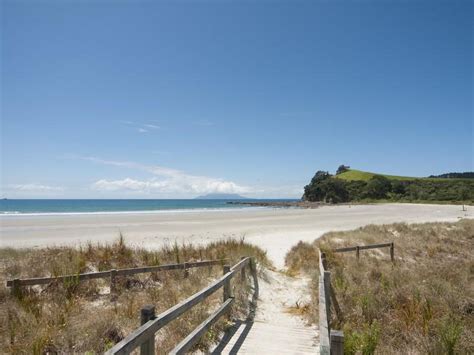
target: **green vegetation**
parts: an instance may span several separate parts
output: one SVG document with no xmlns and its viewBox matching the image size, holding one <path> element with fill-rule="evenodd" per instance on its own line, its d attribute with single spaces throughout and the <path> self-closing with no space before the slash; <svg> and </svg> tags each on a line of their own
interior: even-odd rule
<svg viewBox="0 0 474 355">
<path fill-rule="evenodd" d="M 115 244 L 90 244 L 77 248 L 14 249 L 0 247 L 0 345 L 2 353 L 21 354 L 44 354 L 101 353 L 108 349 L 138 327 L 140 308 L 147 304 L 155 305 L 157 314 L 173 306 L 206 286 L 213 280 L 222 275 L 222 267 L 216 266 L 189 269 L 187 275 L 181 270 L 157 272 L 117 278 L 115 296 L 111 297 L 109 289 L 110 283 L 108 279 L 101 279 L 79 282 L 73 279 L 62 283 L 51 283 L 45 286 L 22 287 L 20 294 L 13 296 L 4 284 L 7 279 L 37 277 L 45 277 L 115 269 L 203 260 L 228 259 L 227 263 L 232 265 L 238 262 L 242 256 L 255 256 L 260 265 L 270 266 L 264 251 L 241 240 L 226 240 L 199 246 L 173 244 L 154 251 L 129 247 L 121 237 Z M 222 293 L 218 292 L 157 332 L 157 343 L 160 353 L 167 353 L 222 303 Z M 232 310 L 234 316 L 246 315 L 249 308 L 248 295 L 251 289 L 246 285 L 242 285 L 241 277 L 234 279 L 236 303 Z M 199 349 L 205 352 L 217 339 L 217 335 L 228 325 L 224 319 L 217 323 L 198 345 Z"/>
<path fill-rule="evenodd" d="M 375 176 L 382 176 L 392 180 L 403 180 L 401 181 L 411 180 L 424 179 L 422 178 L 409 177 L 381 174 L 379 174 L 352 169 L 350 169 L 338 175 L 337 174 L 337 178 L 348 181 L 367 181 L 371 180 Z"/>
<path fill-rule="evenodd" d="M 300 242 L 287 253 L 285 261 L 290 273 L 304 272 L 311 276 L 310 291 L 313 301 L 303 306 L 310 321 L 317 323 L 318 305 L 318 248 L 326 253 L 331 274 L 331 282 L 343 315 L 343 321 L 333 316 L 332 323 L 333 329 L 344 329 L 345 354 L 474 354 L 474 220 L 462 220 L 456 223 L 398 224 L 379 226 L 373 225 L 346 232 L 330 232 L 312 243 Z M 354 252 L 344 253 L 332 253 L 333 249 L 347 246 L 364 245 L 391 241 L 395 242 L 395 264 L 391 263 L 389 248 L 362 250 L 358 261 Z"/>
<path fill-rule="evenodd" d="M 351 169 L 341 166 L 335 176 L 323 171 L 318 171 L 304 190 L 303 199 L 309 201 L 321 201 L 329 203 L 385 201 L 392 202 L 425 202 L 474 203 L 474 179 L 464 178 L 460 179 L 452 178 L 417 178 L 388 175 L 383 175 Z M 341 171 L 341 167 L 346 168 Z"/>
</svg>

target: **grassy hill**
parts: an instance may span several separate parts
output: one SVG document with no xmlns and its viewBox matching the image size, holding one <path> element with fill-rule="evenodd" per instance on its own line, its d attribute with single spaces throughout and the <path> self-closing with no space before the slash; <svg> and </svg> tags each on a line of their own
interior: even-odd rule
<svg viewBox="0 0 474 355">
<path fill-rule="evenodd" d="M 369 181 L 372 177 L 376 175 L 385 177 L 391 180 L 408 181 L 420 180 L 439 181 L 465 180 L 467 178 L 438 178 L 420 177 L 416 177 L 400 176 L 384 174 L 368 172 L 354 169 L 349 169 L 347 171 L 334 176 L 338 178 L 347 181 Z"/>
<path fill-rule="evenodd" d="M 320 201 L 334 203 L 357 201 L 373 202 L 374 201 L 419 202 L 462 203 L 474 203 L 474 179 L 467 178 L 414 177 L 379 174 L 352 169 L 348 169 L 336 175 L 332 175 L 324 171 L 318 171 L 305 188 L 303 198 L 307 201 Z"/>
<path fill-rule="evenodd" d="M 409 177 L 403 176 L 399 176 L 383 174 L 380 174 L 353 169 L 349 169 L 348 171 L 342 173 L 335 176 L 336 177 L 348 181 L 369 181 L 372 177 L 376 175 L 380 175 L 385 177 L 391 180 L 410 180 L 425 179 L 423 178 Z"/>
</svg>

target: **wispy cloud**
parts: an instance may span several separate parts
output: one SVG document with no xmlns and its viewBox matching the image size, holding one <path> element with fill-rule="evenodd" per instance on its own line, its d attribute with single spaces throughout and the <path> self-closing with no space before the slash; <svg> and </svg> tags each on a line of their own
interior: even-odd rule
<svg viewBox="0 0 474 355">
<path fill-rule="evenodd" d="M 160 129 L 160 126 L 152 124 L 145 124 L 144 127 L 151 129 Z"/>
<path fill-rule="evenodd" d="M 120 122 L 125 125 L 135 130 L 140 133 L 146 133 L 151 131 L 160 129 L 160 126 L 150 123 L 141 123 L 125 120 L 121 120 Z"/>
<path fill-rule="evenodd" d="M 7 188 L 12 190 L 26 192 L 47 192 L 62 191 L 65 189 L 62 187 L 56 186 L 52 186 L 35 183 L 28 183 L 26 184 L 15 184 L 7 185 Z"/>
</svg>

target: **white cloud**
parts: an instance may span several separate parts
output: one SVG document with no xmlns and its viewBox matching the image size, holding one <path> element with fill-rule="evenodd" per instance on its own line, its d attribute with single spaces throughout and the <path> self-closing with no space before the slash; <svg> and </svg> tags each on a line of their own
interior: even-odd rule
<svg viewBox="0 0 474 355">
<path fill-rule="evenodd" d="M 136 130 L 140 133 L 145 133 L 149 131 L 143 128 L 139 128 Z"/>
<path fill-rule="evenodd" d="M 115 180 L 107 179 L 100 179 L 91 185 L 94 190 L 105 191 L 130 191 L 146 193 L 177 194 L 186 195 L 214 193 L 237 193 L 242 194 L 252 192 L 251 188 L 240 185 L 234 182 L 222 179 L 188 174 L 179 170 L 160 166 L 154 166 L 139 164 L 132 162 L 109 161 L 94 157 L 84 157 L 83 159 L 102 164 L 129 168 L 144 171 L 153 175 L 153 177 L 145 180 L 137 180 L 129 177 L 122 179 Z"/>
<path fill-rule="evenodd" d="M 90 186 L 93 190 L 112 193 L 114 192 L 145 195 L 165 196 L 170 198 L 183 197 L 192 197 L 196 195 L 211 193 L 235 193 L 250 197 L 261 198 L 299 198 L 303 192 L 304 181 L 300 183 L 296 182 L 284 184 L 272 185 L 267 184 L 258 186 L 258 185 L 247 186 L 228 180 L 212 177 L 192 175 L 176 169 L 161 166 L 140 164 L 135 162 L 106 160 L 95 157 L 76 157 L 75 158 L 90 161 L 95 163 L 145 172 L 151 174 L 150 178 L 137 179 L 129 176 L 124 178 L 116 179 L 101 179 L 95 182 Z"/>
<path fill-rule="evenodd" d="M 178 194 L 184 194 L 188 195 L 214 193 L 246 193 L 248 189 L 229 181 L 219 180 L 210 178 L 198 177 L 191 177 L 187 175 L 180 178 L 171 178 L 163 179 L 153 178 L 146 180 L 139 180 L 128 178 L 117 180 L 113 180 L 101 179 L 92 184 L 92 189 L 100 191 L 131 191 L 143 193 Z"/>
<path fill-rule="evenodd" d="M 29 183 L 27 184 L 16 184 L 8 185 L 8 188 L 13 190 L 25 192 L 47 192 L 60 191 L 65 190 L 61 187 L 57 186 L 52 186 L 34 183 Z"/>
</svg>

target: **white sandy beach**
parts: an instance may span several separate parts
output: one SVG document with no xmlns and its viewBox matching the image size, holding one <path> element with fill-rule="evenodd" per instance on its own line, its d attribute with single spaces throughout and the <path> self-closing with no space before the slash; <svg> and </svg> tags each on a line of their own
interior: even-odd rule
<svg viewBox="0 0 474 355">
<path fill-rule="evenodd" d="M 123 233 L 128 243 L 149 248 L 157 247 L 166 243 L 183 242 L 204 243 L 223 238 L 242 238 L 267 250 L 269 257 L 279 269 L 284 266 L 284 257 L 287 251 L 300 240 L 311 241 L 331 230 L 346 230 L 369 224 L 382 224 L 396 222 L 456 221 L 460 218 L 473 218 L 473 207 L 467 207 L 467 212 L 462 211 L 462 206 L 454 205 L 386 204 L 381 205 L 331 206 L 314 209 L 248 209 L 221 211 L 149 213 L 93 214 L 74 215 L 0 216 L 1 247 L 40 247 L 56 245 L 76 246 L 87 241 L 98 242 L 109 242 L 117 239 L 119 232 Z"/>
<path fill-rule="evenodd" d="M 390 204 L 383 205 L 328 206 L 316 209 L 247 209 L 219 211 L 148 213 L 94 214 L 73 215 L 0 216 L 1 247 L 41 247 L 55 245 L 69 245 L 76 246 L 87 241 L 98 242 L 109 242 L 116 239 L 121 231 L 128 243 L 154 249 L 166 243 L 180 242 L 205 243 L 224 238 L 242 238 L 265 249 L 276 267 L 280 269 L 284 267 L 284 258 L 287 251 L 300 240 L 311 241 L 328 231 L 353 229 L 364 225 L 403 222 L 456 221 L 462 218 L 473 218 L 474 207 L 467 207 L 468 211 L 462 211 L 462 206 L 446 205 Z M 265 277 L 261 278 L 259 298 L 254 322 L 235 322 L 233 336 L 218 352 L 224 354 L 242 353 L 283 354 L 315 354 L 319 348 L 319 330 L 317 326 L 308 324 L 303 318 L 288 313 L 288 308 L 309 303 L 308 278 L 302 276 L 292 277 L 279 271 L 264 269 Z"/>
</svg>

